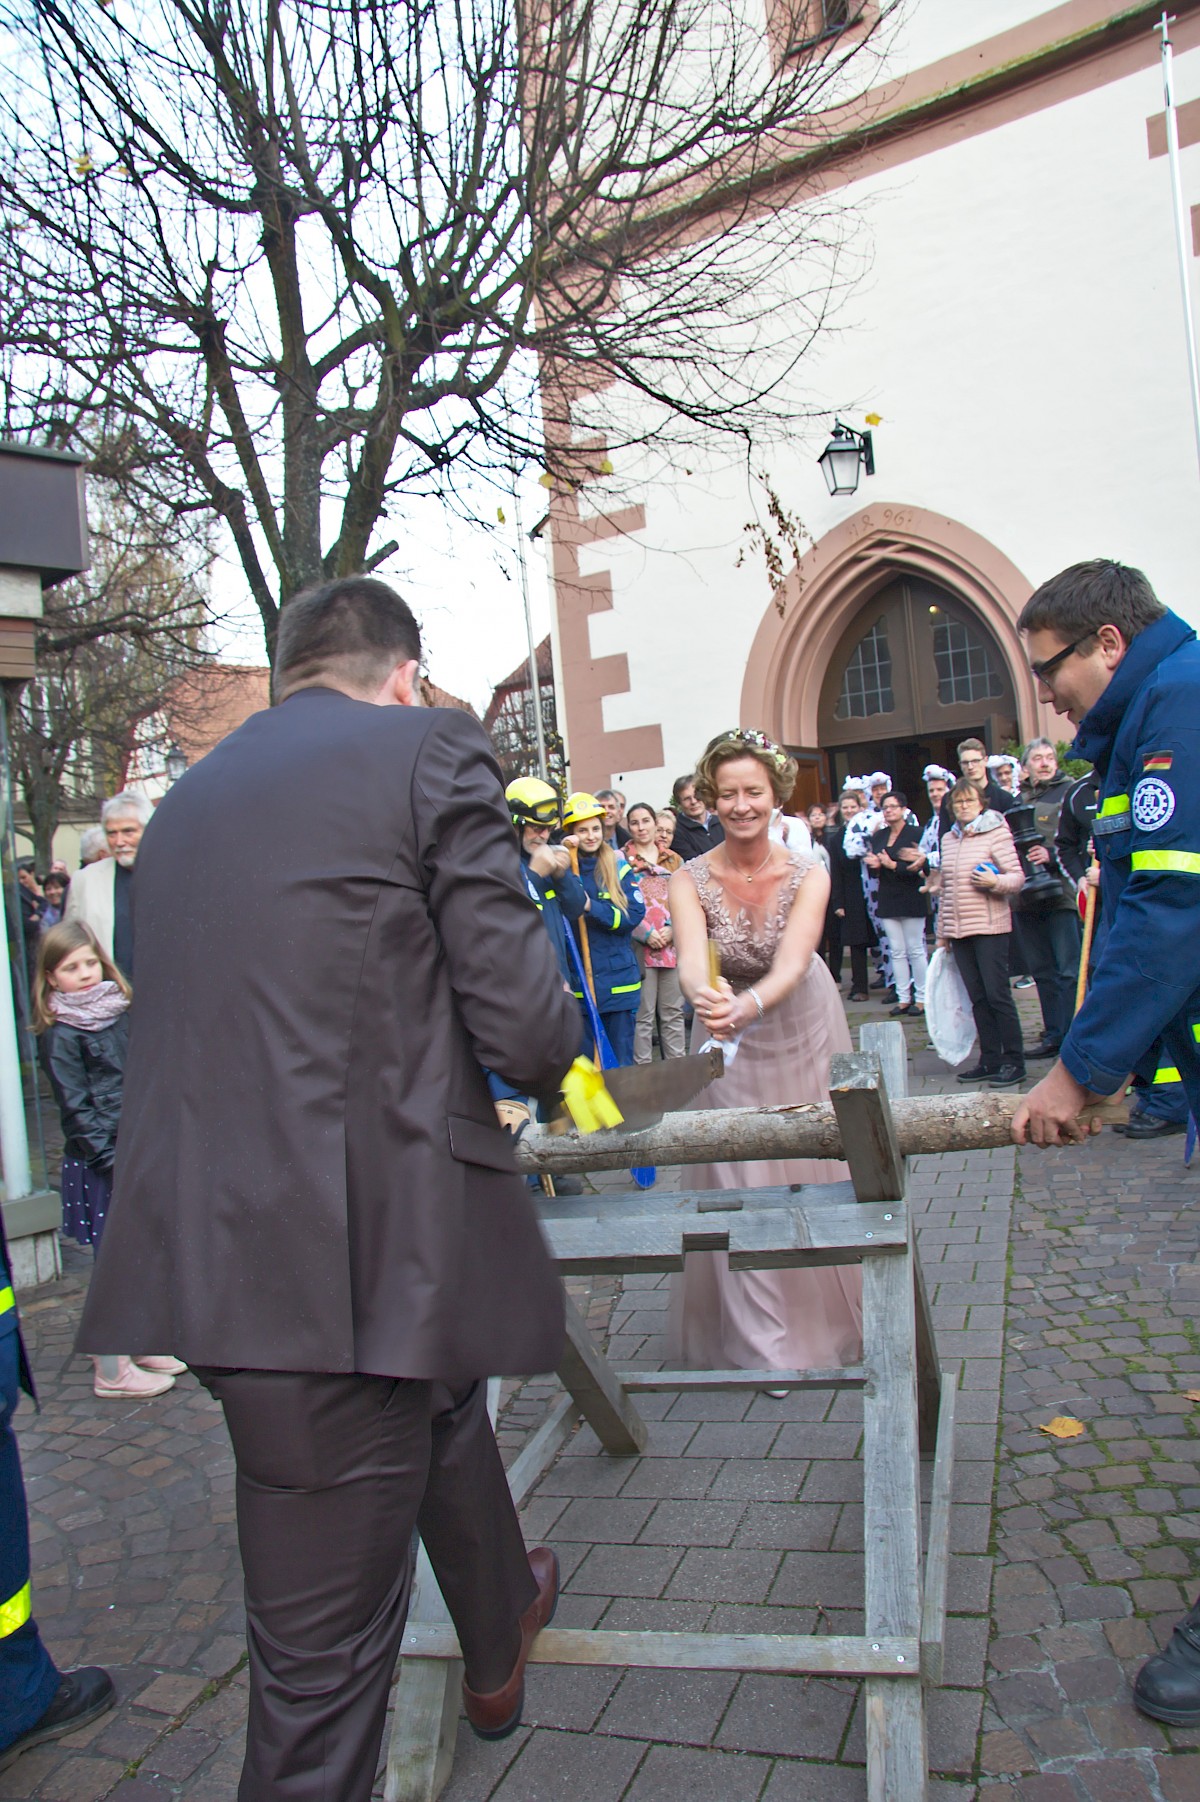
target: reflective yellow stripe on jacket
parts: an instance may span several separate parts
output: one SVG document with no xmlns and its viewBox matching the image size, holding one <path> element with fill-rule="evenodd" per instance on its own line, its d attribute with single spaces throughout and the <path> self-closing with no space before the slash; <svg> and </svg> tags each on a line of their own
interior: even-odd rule
<svg viewBox="0 0 1200 1802">
<path fill-rule="evenodd" d="M 1130 810 L 1130 800 L 1128 794 L 1115 794 L 1106 798 L 1098 810 L 1097 817 L 1103 819 L 1128 814 Z"/>
<path fill-rule="evenodd" d="M 6 1601 L 0 1603 L 0 1638 L 9 1636 L 29 1620 L 32 1612 L 30 1583 L 28 1580 L 17 1593 Z"/>
<path fill-rule="evenodd" d="M 1141 871 L 1164 873 L 1184 873 L 1200 875 L 1200 853 L 1168 850 L 1134 851 L 1131 858 L 1131 867 L 1134 872 Z"/>
<path fill-rule="evenodd" d="M 1162 1066 L 1157 1069 L 1153 1080 L 1155 1084 L 1176 1084 L 1181 1082 L 1180 1071 L 1174 1066 Z"/>
<path fill-rule="evenodd" d="M 11 1286 L 0 1287 L 0 1318 L 15 1307 L 14 1293 Z"/>
</svg>

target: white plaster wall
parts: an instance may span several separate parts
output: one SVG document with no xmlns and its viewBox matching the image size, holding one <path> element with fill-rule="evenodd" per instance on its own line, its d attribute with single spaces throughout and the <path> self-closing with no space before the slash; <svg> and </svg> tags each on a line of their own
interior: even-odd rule
<svg viewBox="0 0 1200 1802">
<path fill-rule="evenodd" d="M 1147 156 L 1146 118 L 1162 109 L 1157 67 L 941 149 L 859 184 L 874 242 L 874 265 L 807 366 L 808 395 L 829 414 L 804 440 L 764 455 L 782 498 L 816 538 L 864 505 L 915 504 L 954 518 L 991 540 L 1034 584 L 1081 557 L 1109 555 L 1143 566 L 1166 602 L 1200 625 L 1200 478 L 1191 423 L 1167 163 Z M 624 788 L 658 796 L 713 732 L 737 719 L 746 656 L 770 597 L 761 563 L 734 564 L 752 508 L 744 467 L 688 460 L 693 476 L 649 480 L 631 495 L 647 505 L 647 530 L 632 541 L 608 541 L 585 553 L 584 568 L 611 572 L 615 606 L 592 620 L 592 652 L 628 655 L 632 690 L 604 702 L 607 729 L 662 723 L 665 765 L 657 771 L 621 772 Z M 884 416 L 875 437 L 878 472 L 853 499 L 830 500 L 815 462 L 835 409 L 856 425 L 869 410 Z M 1179 101 L 1200 96 L 1200 51 L 1177 57 Z M 1183 151 L 1186 202 L 1200 204 L 1200 145 Z M 996 0 L 972 0 L 969 16 L 1004 10 Z M 951 15 L 943 0 L 922 0 L 922 10 Z"/>
<path fill-rule="evenodd" d="M 1041 15 L 1057 9 L 1045 0 L 905 0 L 893 24 L 889 20 L 888 73 L 892 75 L 912 70 L 957 53 Z"/>
</svg>

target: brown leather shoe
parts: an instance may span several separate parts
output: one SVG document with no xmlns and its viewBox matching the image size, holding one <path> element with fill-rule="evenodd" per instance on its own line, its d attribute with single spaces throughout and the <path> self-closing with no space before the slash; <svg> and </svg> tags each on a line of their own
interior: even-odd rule
<svg viewBox="0 0 1200 1802">
<path fill-rule="evenodd" d="M 559 1583 L 559 1560 L 551 1548 L 540 1545 L 529 1552 L 529 1565 L 539 1589 L 536 1599 L 520 1618 L 521 1648 L 511 1675 L 503 1687 L 485 1694 L 473 1691 L 463 1678 L 462 1687 L 464 1710 L 469 1724 L 480 1738 L 493 1741 L 510 1735 L 520 1724 L 524 1701 L 524 1671 L 531 1647 L 538 1634 L 553 1618 L 557 1607 Z"/>
</svg>

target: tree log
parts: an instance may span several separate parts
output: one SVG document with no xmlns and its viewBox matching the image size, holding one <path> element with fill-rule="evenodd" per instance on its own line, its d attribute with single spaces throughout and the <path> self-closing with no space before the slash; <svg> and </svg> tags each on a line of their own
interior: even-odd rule
<svg viewBox="0 0 1200 1802">
<path fill-rule="evenodd" d="M 830 1105 L 806 1104 L 796 1106 L 684 1112 L 666 1115 L 658 1125 L 635 1134 L 612 1128 L 585 1136 L 527 1130 L 515 1150 L 521 1171 L 558 1173 L 661 1165 L 778 1159 L 841 1159 L 844 1154 L 837 1122 Z M 996 1148 L 1011 1144 L 1011 1122 L 1021 1095 L 986 1091 L 895 1100 L 891 1105 L 901 1152 L 910 1155 Z"/>
</svg>

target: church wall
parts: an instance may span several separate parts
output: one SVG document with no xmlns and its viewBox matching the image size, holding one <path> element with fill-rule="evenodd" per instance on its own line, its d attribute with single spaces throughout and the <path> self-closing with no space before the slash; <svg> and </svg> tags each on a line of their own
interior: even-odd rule
<svg viewBox="0 0 1200 1802">
<path fill-rule="evenodd" d="M 1032 586 L 1071 561 L 1101 554 L 1142 565 L 1167 603 L 1200 624 L 1200 482 L 1190 416 L 1167 161 L 1149 156 L 1146 122 L 1161 112 L 1161 85 L 1153 43 L 1142 67 L 1098 85 L 1047 79 L 1041 110 L 1022 108 L 985 131 L 935 135 L 849 188 L 871 242 L 872 263 L 805 366 L 806 394 L 823 415 L 805 436 L 760 457 L 783 501 L 817 542 L 859 513 L 919 508 L 985 540 Z M 661 797 L 714 731 L 739 719 L 748 659 L 773 602 L 764 567 L 752 550 L 735 566 L 755 504 L 744 463 L 694 457 L 673 476 L 623 453 L 620 474 L 636 529 L 579 545 L 577 571 L 605 596 L 576 637 L 586 656 L 561 664 L 573 783 L 591 786 L 616 777 L 627 793 Z M 858 428 L 869 411 L 883 416 L 874 436 L 878 472 L 852 497 L 829 499 L 816 461 L 836 412 Z M 911 26 L 923 54 L 949 54 L 954 18 L 1003 12 L 1011 26 L 1015 7 L 987 0 L 969 8 L 919 0 Z M 1200 49 L 1185 49 L 1176 60 L 1179 101 L 1200 98 Z M 596 692 L 586 654 L 628 671 L 628 688 Z M 1183 150 L 1186 199 L 1200 206 L 1200 142 Z M 621 768 L 604 735 L 620 732 L 636 760 Z M 559 644 L 576 599 L 559 587 Z M 585 689 L 594 729 L 576 733 Z M 583 493 L 585 514 L 601 499 Z"/>
</svg>

